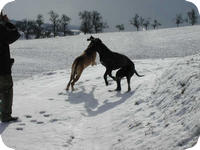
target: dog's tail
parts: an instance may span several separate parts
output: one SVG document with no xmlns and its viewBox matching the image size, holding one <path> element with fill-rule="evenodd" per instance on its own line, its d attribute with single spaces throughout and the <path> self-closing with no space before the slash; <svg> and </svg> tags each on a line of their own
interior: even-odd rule
<svg viewBox="0 0 200 150">
<path fill-rule="evenodd" d="M 143 77 L 145 75 L 139 75 L 137 71 L 135 70 L 137 69 L 134 70 L 136 75 L 139 77 Z"/>
</svg>

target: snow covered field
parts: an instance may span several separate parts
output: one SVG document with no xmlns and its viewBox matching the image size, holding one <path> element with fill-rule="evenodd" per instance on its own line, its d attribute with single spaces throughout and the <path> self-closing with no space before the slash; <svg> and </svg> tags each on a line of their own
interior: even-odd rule
<svg viewBox="0 0 200 150">
<path fill-rule="evenodd" d="M 83 73 L 81 78 L 75 86 L 77 90 L 73 92 L 64 90 L 69 79 L 71 64 L 74 58 L 78 55 L 87 47 L 88 43 L 86 40 L 89 35 L 85 36 L 84 35 L 62 38 L 41 40 L 23 41 L 19 41 L 12 46 L 12 53 L 16 60 L 14 71 L 15 84 L 14 89 L 15 94 L 14 99 L 14 115 L 19 116 L 21 121 L 9 124 L 0 124 L 0 132 L 5 143 L 9 146 L 19 150 L 63 150 L 67 149 L 72 150 L 183 150 L 196 144 L 200 131 L 200 47 L 200 26 L 195 26 L 176 29 L 167 29 L 155 31 L 142 32 L 108 33 L 93 36 L 100 37 L 105 44 L 110 48 L 115 51 L 123 53 L 130 57 L 135 62 L 137 72 L 146 76 L 140 78 L 133 76 L 131 83 L 132 91 L 126 94 L 127 84 L 126 79 L 122 81 L 122 92 L 110 92 L 108 91 L 116 88 L 116 83 L 110 79 L 111 85 L 106 87 L 102 76 L 106 69 L 101 65 L 87 68 Z"/>
<path fill-rule="evenodd" d="M 179 57 L 191 55 L 200 52 L 200 46 L 199 42 L 200 36 L 200 26 L 195 26 L 193 27 L 189 27 L 166 29 L 143 32 L 122 32 L 98 34 L 96 36 L 101 38 L 104 43 L 112 50 L 118 52 L 125 54 L 130 58 L 134 60 L 137 59 L 160 58 Z M 87 39 L 90 35 L 81 35 L 77 36 L 70 36 L 62 38 L 37 40 L 19 41 L 11 45 L 11 49 L 12 54 L 15 58 L 16 62 L 13 69 L 14 71 L 14 79 L 17 80 L 26 78 L 39 73 L 58 70 L 63 69 L 69 69 L 75 57 L 81 54 L 83 50 L 87 49 L 88 44 Z"/>
</svg>

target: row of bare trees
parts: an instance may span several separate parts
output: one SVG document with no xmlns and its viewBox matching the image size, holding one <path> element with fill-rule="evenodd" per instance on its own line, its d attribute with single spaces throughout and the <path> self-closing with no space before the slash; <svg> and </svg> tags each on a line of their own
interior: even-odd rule
<svg viewBox="0 0 200 150">
<path fill-rule="evenodd" d="M 49 17 L 49 21 L 51 22 L 51 25 L 47 24 L 44 23 L 44 19 L 43 15 L 39 14 L 35 20 L 29 20 L 25 19 L 16 23 L 17 27 L 24 33 L 26 39 L 29 39 L 31 35 L 34 35 L 34 38 L 42 38 L 47 37 L 60 35 L 62 33 L 63 36 L 66 36 L 67 34 L 71 34 L 70 29 L 69 31 L 68 26 L 71 20 L 71 18 L 64 14 L 61 15 L 61 16 L 52 10 L 48 13 Z M 109 27 L 101 15 L 98 11 L 83 11 L 78 13 L 81 21 L 80 29 L 84 34 L 91 33 L 96 33 L 103 32 L 104 29 L 109 28 Z M 161 24 L 157 19 L 151 20 L 151 18 L 144 18 L 138 15 L 139 14 L 134 14 L 136 15 L 130 20 L 130 24 L 134 26 L 137 30 L 138 32 L 141 28 L 143 31 L 143 29 L 147 30 L 151 27 L 156 30 Z M 182 14 L 177 14 L 175 20 L 175 22 L 177 26 L 178 27 L 185 22 L 190 24 L 193 25 L 197 23 L 198 21 L 198 16 L 193 8 L 192 10 L 188 12 L 186 18 L 183 17 Z M 123 24 L 118 24 L 120 25 L 116 25 L 116 28 L 120 31 L 126 30 Z"/>
<path fill-rule="evenodd" d="M 194 9 L 190 10 L 192 11 L 187 12 L 187 15 L 185 19 L 184 18 L 182 15 L 183 14 L 177 14 L 175 20 L 175 22 L 178 28 L 180 25 L 180 24 L 187 23 L 188 23 L 192 25 L 195 25 L 198 21 L 198 16 Z"/>
<path fill-rule="evenodd" d="M 148 30 L 151 25 L 153 28 L 154 29 L 159 28 L 157 27 L 161 26 L 161 22 L 160 24 L 159 21 L 156 19 L 152 20 L 154 21 L 152 23 L 150 18 L 148 18 L 146 19 L 142 17 L 137 14 L 135 14 L 135 16 L 130 20 L 130 24 L 134 26 L 137 30 L 138 31 L 139 31 L 141 27 L 142 31 L 143 29 Z M 123 24 L 118 24 L 120 25 L 116 25 L 116 28 L 120 31 L 126 30 L 125 29 L 125 28 Z"/>
<path fill-rule="evenodd" d="M 151 18 L 148 18 L 146 19 L 142 17 L 137 14 L 135 14 L 135 16 L 130 20 L 130 24 L 134 26 L 137 30 L 138 31 L 141 29 L 139 28 L 147 30 L 151 27 L 150 26 L 154 29 L 155 29 L 162 25 L 161 24 L 157 19 L 154 19 L 152 23 L 151 20 Z M 195 10 L 193 9 L 190 10 L 192 11 L 187 12 L 187 16 L 185 18 L 181 15 L 183 14 L 177 14 L 175 19 L 175 23 L 177 26 L 178 28 L 181 24 L 185 23 L 192 24 L 190 25 L 195 25 L 198 21 L 198 16 Z M 120 31 L 126 30 L 125 29 L 125 28 L 123 24 L 118 24 L 120 25 L 116 25 L 116 28 Z M 174 20 L 173 21 L 174 23 Z"/>
<path fill-rule="evenodd" d="M 159 21 L 155 19 L 151 24 L 150 20 L 152 19 L 148 18 L 146 19 L 142 17 L 137 14 L 130 20 L 130 24 L 136 27 L 137 31 L 139 31 L 140 26 L 143 30 L 145 27 L 145 30 L 149 30 L 148 29 L 150 25 L 155 29 L 159 27 L 160 25 L 161 27 L 161 23 L 157 22 Z"/>
<path fill-rule="evenodd" d="M 64 14 L 59 17 L 59 15 L 53 11 L 51 11 L 48 13 L 50 17 L 49 19 L 51 23 L 51 26 L 48 27 L 48 26 L 49 25 L 45 26 L 44 19 L 43 15 L 39 14 L 35 20 L 29 20 L 25 19 L 16 23 L 16 25 L 19 29 L 21 31 L 24 33 L 26 39 L 29 39 L 31 35 L 35 35 L 33 36 L 38 39 L 39 38 L 49 37 L 52 32 L 54 37 L 57 36 L 58 32 L 62 32 L 64 36 L 65 36 L 68 31 L 68 26 L 70 22 L 71 19 L 66 15 Z"/>
<path fill-rule="evenodd" d="M 55 12 L 52 10 L 48 13 L 49 17 L 49 22 L 50 20 L 51 24 L 49 27 L 47 23 L 45 27 L 44 19 L 43 15 L 39 14 L 35 20 L 29 20 L 25 19 L 16 23 L 16 25 L 24 34 L 26 39 L 29 39 L 31 35 L 34 35 L 35 38 L 39 38 L 50 37 L 50 35 L 52 32 L 54 37 L 58 35 L 59 33 L 63 33 L 63 36 L 66 36 L 67 33 L 71 34 L 70 33 L 68 26 L 71 20 L 68 16 L 64 14 L 60 16 Z M 79 13 L 79 16 L 81 20 L 81 24 L 80 29 L 84 34 L 91 33 L 96 33 L 103 32 L 104 29 L 109 27 L 108 26 L 107 23 L 103 21 L 103 18 L 99 12 L 95 11 L 84 11 Z"/>
</svg>

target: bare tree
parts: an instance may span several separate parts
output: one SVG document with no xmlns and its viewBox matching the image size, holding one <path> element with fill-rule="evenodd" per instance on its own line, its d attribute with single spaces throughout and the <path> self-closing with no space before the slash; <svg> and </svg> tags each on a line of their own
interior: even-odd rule
<svg viewBox="0 0 200 150">
<path fill-rule="evenodd" d="M 198 21 L 198 17 L 194 9 L 193 9 L 187 13 L 188 18 L 188 22 L 192 25 L 196 24 Z"/>
<path fill-rule="evenodd" d="M 148 30 L 148 28 L 150 25 L 150 20 L 148 19 L 146 19 L 143 24 L 143 25 L 145 28 L 145 30 Z"/>
<path fill-rule="evenodd" d="M 54 37 L 57 35 L 57 31 L 59 24 L 59 15 L 52 10 L 49 12 L 50 18 L 49 20 L 52 22 L 53 27 L 53 31 Z"/>
<path fill-rule="evenodd" d="M 18 30 L 22 31 L 24 33 L 25 32 L 27 27 L 26 28 L 27 24 L 26 22 L 28 21 L 25 19 L 22 21 L 18 21 L 16 24 L 16 28 L 17 26 Z"/>
<path fill-rule="evenodd" d="M 137 14 L 130 20 L 130 24 L 136 27 L 137 29 L 138 32 L 139 30 L 140 24 L 139 15 Z"/>
<path fill-rule="evenodd" d="M 178 26 L 184 22 L 184 20 L 181 14 L 177 14 L 176 17 L 176 23 L 177 27 L 180 27 Z"/>
<path fill-rule="evenodd" d="M 91 13 L 92 19 L 92 23 L 95 34 L 96 33 L 104 31 L 102 30 L 109 27 L 108 26 L 106 22 L 103 22 L 103 19 L 100 13 L 96 11 L 92 11 Z"/>
<path fill-rule="evenodd" d="M 92 20 L 92 16 L 91 12 L 87 11 L 82 11 L 84 12 L 79 12 L 79 16 L 81 20 L 81 23 L 80 30 L 83 32 L 85 33 L 83 34 L 92 33 L 92 27 L 93 29 Z"/>
<path fill-rule="evenodd" d="M 64 32 L 64 36 L 66 36 L 67 29 L 70 22 L 71 18 L 70 19 L 67 15 L 63 14 L 61 17 L 60 23 L 61 23 L 63 34 Z"/>
<path fill-rule="evenodd" d="M 36 22 L 35 20 L 36 26 L 36 38 L 40 38 L 42 33 L 43 27 L 42 26 L 44 23 L 44 19 L 42 15 L 40 13 L 37 17 Z"/>
<path fill-rule="evenodd" d="M 124 31 L 125 28 L 123 24 L 119 24 L 121 25 L 116 25 L 116 28 L 120 31 Z"/>
<path fill-rule="evenodd" d="M 29 39 L 31 34 L 33 34 L 31 35 L 35 34 L 35 29 L 36 25 L 34 21 L 33 20 L 29 20 L 25 19 L 22 21 L 17 23 L 16 25 L 18 29 L 24 33 L 26 39 L 28 40 Z"/>
<path fill-rule="evenodd" d="M 141 28 L 143 29 L 144 24 L 145 20 L 143 17 L 140 17 L 139 20 Z"/>
<path fill-rule="evenodd" d="M 159 27 L 160 25 L 161 27 L 161 23 L 160 23 L 155 19 L 153 22 L 152 27 L 155 29 Z"/>
</svg>

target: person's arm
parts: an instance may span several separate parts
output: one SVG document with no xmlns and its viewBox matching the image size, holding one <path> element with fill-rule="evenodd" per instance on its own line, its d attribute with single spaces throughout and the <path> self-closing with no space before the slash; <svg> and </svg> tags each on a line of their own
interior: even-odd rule
<svg viewBox="0 0 200 150">
<path fill-rule="evenodd" d="M 7 43 L 10 44 L 14 42 L 19 39 L 21 35 L 20 34 L 17 29 L 14 25 L 8 22 L 7 22 L 5 26 L 6 26 L 7 32 L 6 36 L 5 37 Z"/>
<path fill-rule="evenodd" d="M 0 42 L 6 44 L 10 44 L 14 42 L 18 39 L 19 39 L 20 35 L 20 33 L 18 32 L 16 27 L 12 24 L 8 22 L 7 22 L 3 25 L 1 25 L 0 30 Z"/>
</svg>

